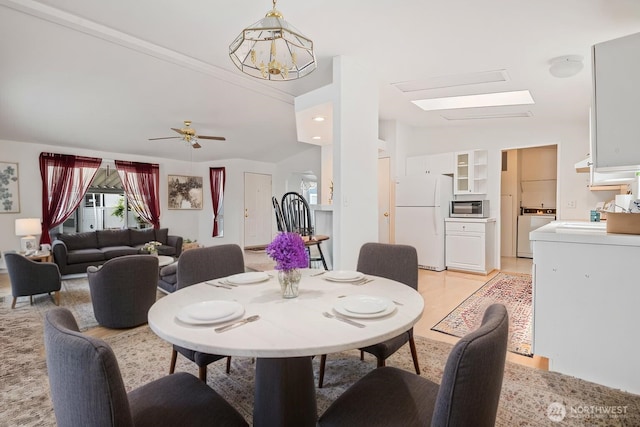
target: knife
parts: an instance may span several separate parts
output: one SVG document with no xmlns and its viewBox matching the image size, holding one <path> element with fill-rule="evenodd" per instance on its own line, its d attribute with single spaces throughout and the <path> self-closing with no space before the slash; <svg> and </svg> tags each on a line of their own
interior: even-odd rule
<svg viewBox="0 0 640 427">
<path fill-rule="evenodd" d="M 261 317 L 258 315 L 255 315 L 248 317 L 239 321 L 223 326 L 215 328 L 214 331 L 218 333 L 226 331 L 230 329 L 241 325 L 244 324 L 258 320 Z"/>
</svg>

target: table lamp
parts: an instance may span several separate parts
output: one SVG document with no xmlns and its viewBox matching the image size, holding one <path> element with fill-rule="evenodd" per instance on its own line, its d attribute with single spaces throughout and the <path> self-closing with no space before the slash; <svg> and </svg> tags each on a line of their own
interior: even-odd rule
<svg viewBox="0 0 640 427">
<path fill-rule="evenodd" d="M 41 234 L 41 223 L 39 218 L 23 218 L 15 220 L 15 232 L 16 236 L 25 236 L 21 238 L 21 252 L 38 250 L 37 239 L 33 236 Z"/>
</svg>

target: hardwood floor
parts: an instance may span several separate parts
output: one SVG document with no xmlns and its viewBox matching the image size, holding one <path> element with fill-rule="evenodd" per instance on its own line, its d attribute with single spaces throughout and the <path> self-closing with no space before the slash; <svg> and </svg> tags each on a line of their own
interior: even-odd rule
<svg viewBox="0 0 640 427">
<path fill-rule="evenodd" d="M 419 270 L 419 291 L 425 302 L 425 310 L 422 318 L 414 327 L 414 334 L 443 342 L 455 343 L 458 338 L 430 330 L 431 328 L 469 296 L 495 275 L 499 271 L 495 271 L 486 276 L 450 271 L 436 272 L 424 270 Z M 532 260 L 520 258 L 502 258 L 502 271 L 509 272 L 531 273 Z M 548 360 L 539 356 L 527 357 L 508 352 L 507 360 L 524 365 L 548 371 Z M 256 268 L 274 265 L 265 255 L 252 253 L 248 254 L 246 262 L 249 268 L 253 264 Z M 6 270 L 0 270 L 0 297 L 4 296 L 11 298 L 10 284 Z M 91 329 L 90 335 L 101 338 L 118 334 L 122 331 L 100 327 Z"/>
</svg>

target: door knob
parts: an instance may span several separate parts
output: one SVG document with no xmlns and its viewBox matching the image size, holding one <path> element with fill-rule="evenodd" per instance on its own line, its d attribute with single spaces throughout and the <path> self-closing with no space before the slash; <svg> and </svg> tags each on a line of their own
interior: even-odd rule
<svg viewBox="0 0 640 427">
<path fill-rule="evenodd" d="M 383 215 L 386 217 L 389 217 L 389 213 L 387 212 L 386 211 Z"/>
</svg>

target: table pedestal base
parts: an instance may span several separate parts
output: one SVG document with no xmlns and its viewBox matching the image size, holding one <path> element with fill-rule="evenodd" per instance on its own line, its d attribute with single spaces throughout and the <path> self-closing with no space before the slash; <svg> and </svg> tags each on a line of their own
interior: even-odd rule
<svg viewBox="0 0 640 427">
<path fill-rule="evenodd" d="M 317 413 L 315 389 L 311 357 L 297 357 L 295 358 L 257 358 L 256 365 L 255 396 L 253 419 L 253 426 L 258 427 L 291 427 L 316 426 L 317 420 Z"/>
</svg>

